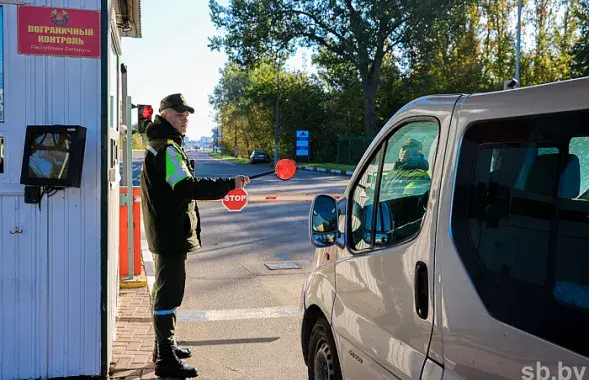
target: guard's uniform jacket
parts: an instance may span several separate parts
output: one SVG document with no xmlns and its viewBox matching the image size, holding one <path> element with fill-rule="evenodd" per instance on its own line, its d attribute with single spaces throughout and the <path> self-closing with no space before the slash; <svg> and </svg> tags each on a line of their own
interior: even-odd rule
<svg viewBox="0 0 589 380">
<path fill-rule="evenodd" d="M 154 122 L 147 127 L 146 132 L 149 141 L 145 153 L 141 175 L 141 192 L 144 223 L 148 245 L 151 252 L 162 255 L 184 254 L 196 250 L 201 247 L 199 213 L 195 200 L 214 200 L 223 198 L 228 191 L 235 189 L 235 182 L 233 178 L 195 178 L 193 170 L 183 149 L 183 137 L 166 120 L 157 115 Z"/>
</svg>

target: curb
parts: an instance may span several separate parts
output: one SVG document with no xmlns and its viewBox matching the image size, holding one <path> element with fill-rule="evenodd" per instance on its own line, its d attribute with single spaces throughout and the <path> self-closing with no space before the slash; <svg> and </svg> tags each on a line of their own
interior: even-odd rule
<svg viewBox="0 0 589 380">
<path fill-rule="evenodd" d="M 296 168 L 303 170 L 320 172 L 328 174 L 333 174 L 347 176 L 352 176 L 354 172 L 352 171 L 339 170 L 316 167 L 300 165 Z"/>
</svg>

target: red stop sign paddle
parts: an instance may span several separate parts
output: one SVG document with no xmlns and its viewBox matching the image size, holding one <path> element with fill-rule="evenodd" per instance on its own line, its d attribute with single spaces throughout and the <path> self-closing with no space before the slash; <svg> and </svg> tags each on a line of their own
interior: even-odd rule
<svg viewBox="0 0 589 380">
<path fill-rule="evenodd" d="M 240 211 L 247 205 L 248 201 L 248 194 L 246 190 L 242 188 L 238 188 L 230 191 L 225 196 L 222 201 L 225 208 L 229 211 Z"/>
<path fill-rule="evenodd" d="M 296 162 L 290 159 L 280 159 L 276 164 L 274 170 L 254 175 L 249 177 L 251 179 L 257 178 L 271 174 L 275 174 L 278 178 L 284 181 L 287 181 L 294 177 L 297 171 L 297 167 Z"/>
</svg>

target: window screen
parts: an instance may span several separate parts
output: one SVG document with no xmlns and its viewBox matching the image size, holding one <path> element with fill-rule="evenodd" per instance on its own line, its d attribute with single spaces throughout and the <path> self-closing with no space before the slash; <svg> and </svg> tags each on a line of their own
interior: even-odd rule
<svg viewBox="0 0 589 380">
<path fill-rule="evenodd" d="M 45 178 L 58 179 L 67 178 L 69 166 L 69 160 L 72 147 L 71 134 L 43 133 L 36 133 L 32 143 L 30 160 L 29 165 L 29 176 L 35 178 Z"/>
</svg>

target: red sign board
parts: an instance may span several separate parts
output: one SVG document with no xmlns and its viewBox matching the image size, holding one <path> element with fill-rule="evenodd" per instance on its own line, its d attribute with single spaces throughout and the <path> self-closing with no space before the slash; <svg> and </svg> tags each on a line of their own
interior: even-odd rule
<svg viewBox="0 0 589 380">
<path fill-rule="evenodd" d="M 100 48 L 101 44 L 100 11 L 61 8 L 29 6 L 18 6 L 18 54 L 78 57 L 100 58 L 101 53 Z"/>
<path fill-rule="evenodd" d="M 227 193 L 227 195 L 223 198 L 222 202 L 226 209 L 230 211 L 240 211 L 247 205 L 248 201 L 248 194 L 245 189 L 239 188 L 231 191 Z"/>
</svg>

